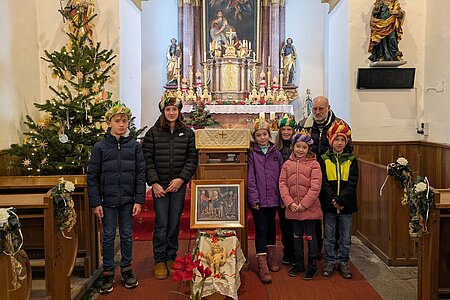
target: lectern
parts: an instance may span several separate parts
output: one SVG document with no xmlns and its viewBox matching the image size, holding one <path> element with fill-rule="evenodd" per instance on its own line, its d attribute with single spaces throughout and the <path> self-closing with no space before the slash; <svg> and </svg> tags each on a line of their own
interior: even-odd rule
<svg viewBox="0 0 450 300">
<path fill-rule="evenodd" d="M 244 179 L 244 198 L 240 201 L 244 201 L 245 223 L 244 228 L 237 228 L 237 237 L 239 238 L 243 252 L 246 258 L 248 254 L 248 235 L 247 202 L 247 151 L 250 145 L 250 133 L 248 129 L 200 129 L 196 131 L 196 146 L 199 152 L 199 164 L 197 170 L 197 174 L 196 178 L 200 180 L 240 179 Z"/>
</svg>

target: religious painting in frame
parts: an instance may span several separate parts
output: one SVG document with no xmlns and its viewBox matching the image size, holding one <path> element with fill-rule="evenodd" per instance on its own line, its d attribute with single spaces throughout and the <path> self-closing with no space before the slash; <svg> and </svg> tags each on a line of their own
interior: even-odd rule
<svg viewBox="0 0 450 300">
<path fill-rule="evenodd" d="M 245 203 L 244 194 L 244 179 L 229 179 L 225 180 L 191 180 L 191 198 L 190 225 L 191 229 L 229 228 L 243 228 L 245 223 L 244 216 Z"/>
<path fill-rule="evenodd" d="M 210 53 L 211 48 L 219 41 L 225 44 L 226 32 L 235 32 L 236 37 L 235 39 L 237 47 L 240 47 L 244 40 L 247 42 L 247 46 L 254 52 L 259 60 L 260 46 L 260 28 L 261 0 L 241 0 L 237 1 L 231 0 L 204 0 L 202 10 L 203 15 L 202 22 L 203 31 L 202 36 L 204 53 L 203 58 L 211 58 Z"/>
</svg>

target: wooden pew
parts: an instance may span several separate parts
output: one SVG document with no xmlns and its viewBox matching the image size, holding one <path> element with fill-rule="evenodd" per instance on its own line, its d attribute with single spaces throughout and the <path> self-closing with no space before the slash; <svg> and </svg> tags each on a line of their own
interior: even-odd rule
<svg viewBox="0 0 450 300">
<path fill-rule="evenodd" d="M 45 299 L 71 299 L 71 276 L 75 262 L 78 245 L 78 239 L 76 229 L 65 233 L 70 239 L 63 236 L 61 232 L 57 229 L 53 201 L 50 190 L 47 194 L 24 194 L 0 195 L 0 207 L 16 207 L 22 226 L 22 230 L 24 237 L 24 243 L 30 237 L 35 234 L 31 228 L 36 220 L 43 220 L 42 232 L 44 240 L 45 274 Z"/>
<path fill-rule="evenodd" d="M 82 275 L 87 278 L 91 276 L 98 270 L 100 262 L 100 244 L 97 224 L 92 211 L 89 207 L 89 202 L 87 192 L 86 175 L 65 175 L 64 179 L 72 181 L 75 185 L 75 190 L 72 194 L 77 215 L 77 221 L 75 228 L 78 235 L 78 246 L 76 266 L 77 270 L 81 267 Z M 58 179 L 63 175 L 52 175 L 50 176 L 0 176 L 0 195 L 6 195 L 11 196 L 18 195 L 19 203 L 28 197 L 23 194 L 44 194 L 58 183 Z M 44 247 L 43 230 L 42 232 L 43 225 L 42 218 L 32 218 L 27 221 L 30 225 L 30 231 L 23 234 L 27 234 L 24 248 L 31 260 L 44 259 L 43 251 Z"/>
<path fill-rule="evenodd" d="M 422 240 L 418 266 L 418 279 L 417 300 L 433 300 L 450 296 L 450 238 L 450 189 L 435 189 L 435 206 L 430 210 L 428 224 L 428 232 L 422 236 Z"/>
<path fill-rule="evenodd" d="M 401 205 L 401 198 L 403 194 L 403 190 L 398 182 L 393 177 L 389 176 L 380 197 L 379 191 L 386 177 L 386 166 L 367 161 L 362 159 L 358 159 L 359 173 L 360 174 L 357 191 L 358 203 L 358 213 L 354 215 L 353 229 L 360 240 L 388 265 L 393 266 L 412 266 L 417 264 L 418 248 L 417 243 L 410 239 L 409 234 L 409 214 L 407 206 Z"/>
</svg>

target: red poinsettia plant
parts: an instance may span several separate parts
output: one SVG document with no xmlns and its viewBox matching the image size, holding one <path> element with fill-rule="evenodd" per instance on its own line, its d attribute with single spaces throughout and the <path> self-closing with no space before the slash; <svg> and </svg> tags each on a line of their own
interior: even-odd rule
<svg viewBox="0 0 450 300">
<path fill-rule="evenodd" d="M 182 281 L 189 281 L 190 291 L 190 296 L 183 294 L 187 297 L 192 300 L 198 300 L 202 299 L 204 285 L 207 278 L 211 276 L 212 272 L 211 269 L 200 264 L 200 260 L 193 261 L 192 255 L 188 253 L 183 257 L 179 257 L 175 260 L 173 268 L 172 279 L 177 282 Z M 196 269 L 202 278 L 200 284 L 201 288 L 195 294 L 193 288 L 193 282 L 196 276 L 195 269 Z"/>
</svg>

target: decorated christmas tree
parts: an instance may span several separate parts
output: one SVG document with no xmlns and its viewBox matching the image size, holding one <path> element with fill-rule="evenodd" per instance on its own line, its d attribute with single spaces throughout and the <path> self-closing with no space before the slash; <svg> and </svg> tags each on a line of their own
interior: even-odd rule
<svg viewBox="0 0 450 300">
<path fill-rule="evenodd" d="M 99 43 L 93 43 L 93 26 L 92 21 L 97 15 L 93 13 L 94 7 L 93 0 L 69 0 L 64 8 L 59 10 L 68 26 L 65 30 L 69 40 L 59 51 L 45 52 L 43 60 L 49 63 L 55 85 L 49 87 L 54 95 L 42 104 L 34 104 L 44 115 L 38 122 L 27 115 L 25 123 L 30 130 L 24 133 L 25 138 L 22 145 L 13 144 L 8 152 L 9 155 L 17 157 L 10 162 L 9 168 L 23 168 L 25 175 L 56 174 L 85 174 L 91 150 L 96 142 L 102 138 L 107 126 L 104 120 L 104 114 L 113 103 L 110 92 L 106 91 L 105 84 L 114 84 L 113 60 L 115 56 L 112 50 L 102 50 Z"/>
</svg>

